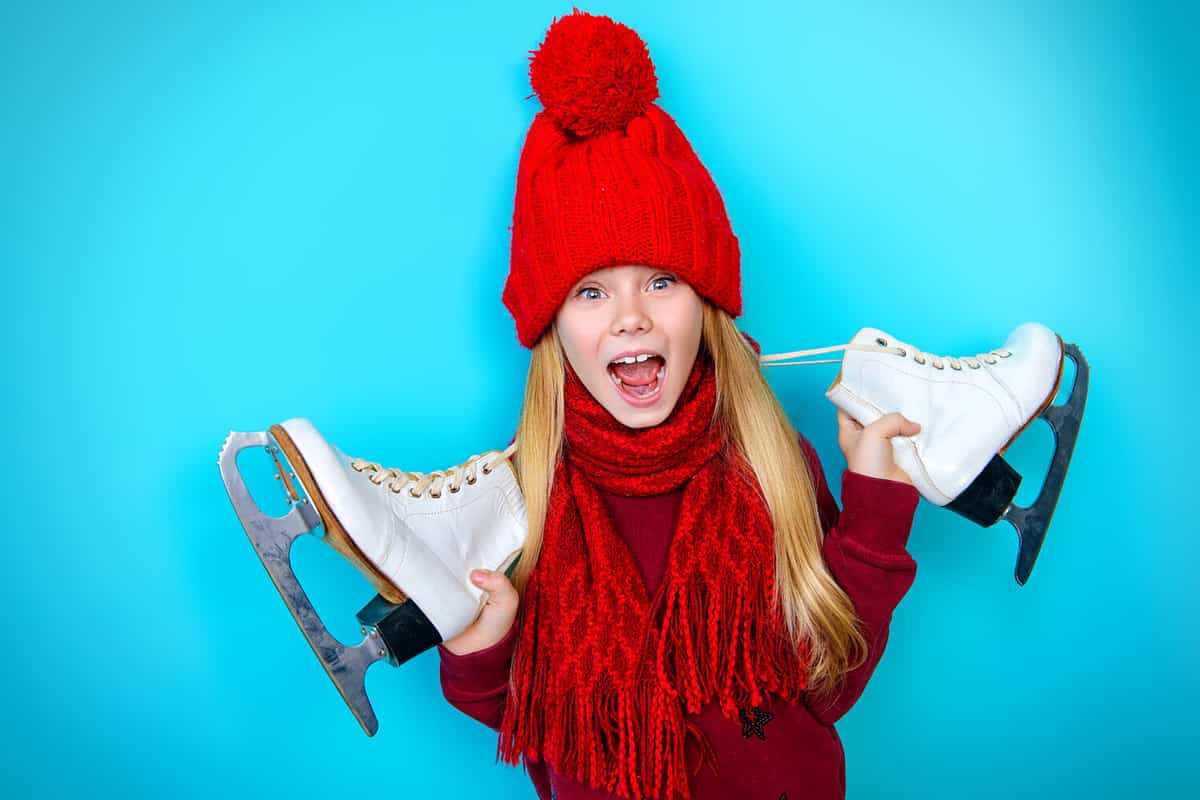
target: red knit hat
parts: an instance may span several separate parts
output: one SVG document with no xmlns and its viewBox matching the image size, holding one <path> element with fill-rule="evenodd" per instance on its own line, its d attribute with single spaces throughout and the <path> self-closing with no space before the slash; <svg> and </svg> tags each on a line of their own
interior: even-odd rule
<svg viewBox="0 0 1200 800">
<path fill-rule="evenodd" d="M 553 21 L 539 50 L 531 51 L 530 81 L 543 106 L 529 129 L 519 162 L 513 219 L 510 271 L 501 297 L 515 320 L 521 345 L 532 348 L 576 281 L 598 268 L 635 263 L 675 272 L 701 295 L 736 318 L 741 313 L 740 250 L 715 183 L 672 118 L 655 103 L 658 82 L 645 44 L 632 29 L 605 16 L 596 16 L 574 9 L 572 14 Z"/>
</svg>

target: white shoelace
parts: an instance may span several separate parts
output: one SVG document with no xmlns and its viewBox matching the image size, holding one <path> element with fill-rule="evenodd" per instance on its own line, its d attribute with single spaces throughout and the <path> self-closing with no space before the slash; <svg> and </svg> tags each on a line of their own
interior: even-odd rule
<svg viewBox="0 0 1200 800">
<path fill-rule="evenodd" d="M 388 489 L 398 494 L 410 481 L 415 484 L 409 491 L 411 496 L 420 497 L 428 489 L 432 498 L 439 498 L 448 478 L 450 493 L 457 493 L 464 482 L 470 485 L 477 483 L 478 476 L 475 469 L 483 457 L 498 451 L 487 451 L 482 454 L 473 455 L 463 463 L 448 468 L 427 473 L 407 471 L 399 469 L 382 467 L 378 462 L 371 462 L 355 458 L 351 460 L 350 466 L 358 472 L 367 471 L 371 473 L 367 478 L 378 486 L 389 480 Z M 490 462 L 480 466 L 483 474 L 488 475 L 503 460 L 508 458 L 517 450 L 515 441 Z"/>
<path fill-rule="evenodd" d="M 760 357 L 760 363 L 764 366 L 782 366 L 836 363 L 840 363 L 842 359 L 821 359 L 790 361 L 782 360 L 848 350 L 856 350 L 868 352 L 887 352 L 906 358 L 909 354 L 905 348 L 897 346 L 889 346 L 886 340 L 877 337 L 876 344 L 865 345 L 850 343 L 828 347 L 766 355 Z M 928 359 L 936 369 L 943 369 L 946 362 L 953 368 L 960 371 L 964 362 L 968 367 L 976 369 L 980 367 L 980 362 L 991 364 L 997 363 L 995 356 L 1008 359 L 1012 352 L 1001 348 L 977 354 L 973 357 L 965 356 L 938 356 L 912 348 L 912 356 L 915 362 L 924 365 Z"/>
</svg>

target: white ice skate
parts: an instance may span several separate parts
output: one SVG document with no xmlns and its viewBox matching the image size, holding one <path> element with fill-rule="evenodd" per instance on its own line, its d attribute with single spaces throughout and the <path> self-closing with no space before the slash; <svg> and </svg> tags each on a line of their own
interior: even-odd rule
<svg viewBox="0 0 1200 800">
<path fill-rule="evenodd" d="M 474 455 L 463 464 L 429 473 L 404 471 L 349 457 L 323 438 L 308 420 L 296 418 L 271 427 L 268 432 L 229 432 L 218 461 L 232 503 L 255 549 L 304 635 L 366 733 L 373 736 L 379 726 L 364 689 L 364 673 L 373 662 L 385 659 L 395 666 L 461 632 L 475 619 L 487 595 L 468 580 L 471 569 L 510 570 L 517 560 L 527 529 L 524 503 L 510 459 L 516 447 Z M 380 594 L 358 613 L 365 638 L 358 646 L 345 647 L 328 632 L 299 584 L 290 563 L 290 545 L 299 536 L 313 531 L 360 570 Z M 273 459 L 293 510 L 279 518 L 264 515 L 252 500 L 237 467 L 237 452 L 250 446 L 263 446 Z"/>
<path fill-rule="evenodd" d="M 1087 395 L 1088 365 L 1074 343 L 1064 346 L 1059 336 L 1044 325 L 1029 322 L 1015 328 L 1003 347 L 971 357 L 933 356 L 876 328 L 862 328 L 848 344 L 761 357 L 764 366 L 823 363 L 836 363 L 840 360 L 783 361 L 787 359 L 844 350 L 841 369 L 825 396 L 865 426 L 890 412 L 898 412 L 922 426 L 916 436 L 892 438 L 894 458 L 928 502 L 947 507 L 985 528 L 1004 518 L 1014 525 L 1021 541 L 1014 575 L 1019 584 L 1025 584 L 1037 558 L 1058 499 L 1078 433 Z M 1028 508 L 1012 505 L 1021 478 L 1000 456 L 1038 415 L 1046 419 L 1056 435 L 1056 451 L 1037 500 Z M 1050 406 L 1061 382 L 1064 353 L 1076 362 L 1076 375 L 1070 399 L 1062 406 Z"/>
</svg>

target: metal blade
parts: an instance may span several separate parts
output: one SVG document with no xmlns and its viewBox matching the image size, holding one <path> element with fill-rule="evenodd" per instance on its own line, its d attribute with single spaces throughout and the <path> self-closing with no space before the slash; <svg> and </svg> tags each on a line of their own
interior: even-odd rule
<svg viewBox="0 0 1200 800">
<path fill-rule="evenodd" d="M 1048 526 L 1055 510 L 1077 438 L 1086 402 L 1090 368 L 1076 344 L 1064 344 L 1064 354 L 1075 362 L 1076 374 L 1070 397 L 1064 404 L 1048 406 L 1040 415 L 1050 425 L 1055 437 L 1055 450 L 1049 470 L 1036 500 L 1031 506 L 1023 507 L 1013 504 L 1002 517 L 1014 526 L 1019 538 L 1019 550 L 1014 574 L 1018 585 L 1025 585 L 1043 544 Z"/>
<path fill-rule="evenodd" d="M 218 462 L 224 483 L 235 510 L 257 554 L 300 629 L 349 708 L 368 736 L 373 736 L 378 730 L 377 719 L 365 691 L 365 673 L 371 664 L 387 657 L 387 652 L 374 630 L 354 647 L 345 646 L 330 634 L 297 580 L 290 561 L 291 546 L 298 537 L 321 527 L 320 517 L 306 498 L 294 504 L 290 512 L 280 517 L 271 517 L 262 513 L 254 502 L 237 467 L 237 453 L 248 447 L 278 447 L 267 432 L 231 432 L 222 447 Z"/>
</svg>

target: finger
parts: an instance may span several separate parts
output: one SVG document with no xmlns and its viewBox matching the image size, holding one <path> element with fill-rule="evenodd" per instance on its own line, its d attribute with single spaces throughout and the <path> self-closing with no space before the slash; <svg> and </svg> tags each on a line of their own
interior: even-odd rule
<svg viewBox="0 0 1200 800">
<path fill-rule="evenodd" d="M 908 419 L 896 411 L 885 415 L 866 428 L 873 434 L 882 438 L 889 439 L 897 435 L 908 436 L 914 435 L 920 431 L 921 427 L 917 422 Z"/>
<path fill-rule="evenodd" d="M 838 408 L 837 412 L 838 428 L 837 439 L 839 447 L 845 457 L 849 460 L 849 455 L 855 448 L 862 431 L 862 425 L 855 420 L 843 409 Z"/>
<path fill-rule="evenodd" d="M 843 409 L 839 407 L 837 413 L 839 428 L 846 427 L 853 431 L 857 431 L 862 430 L 864 426 L 856 420 L 848 413 Z"/>
</svg>

